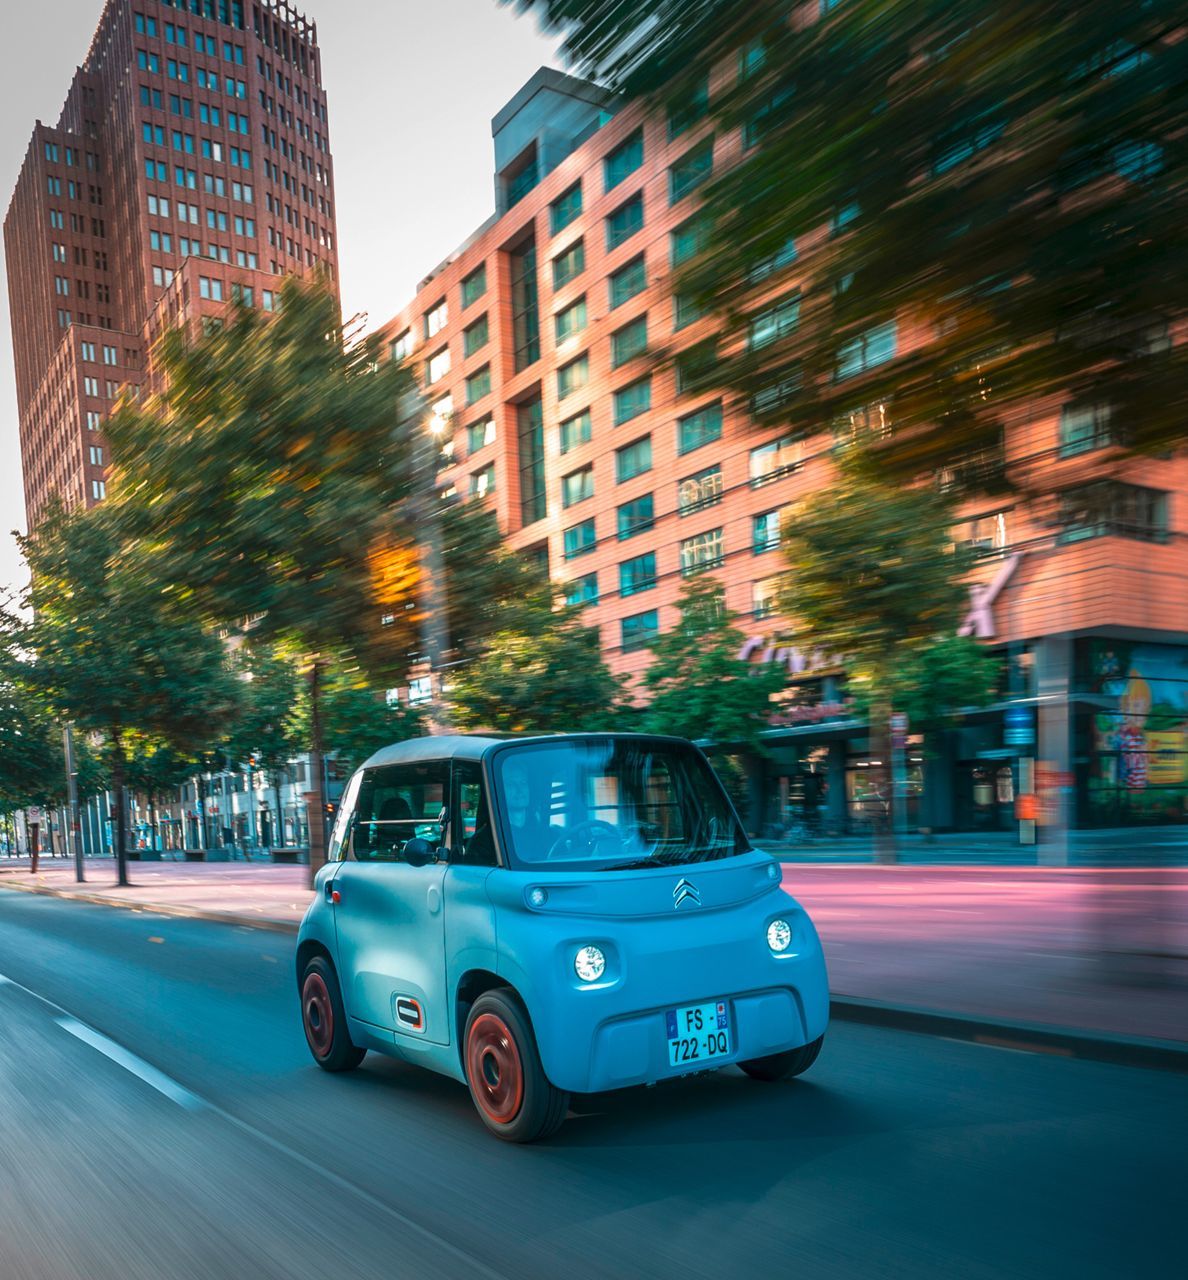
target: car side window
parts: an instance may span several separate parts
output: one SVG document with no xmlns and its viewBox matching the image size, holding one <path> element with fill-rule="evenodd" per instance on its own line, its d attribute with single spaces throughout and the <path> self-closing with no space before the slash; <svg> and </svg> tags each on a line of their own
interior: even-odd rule
<svg viewBox="0 0 1188 1280">
<path fill-rule="evenodd" d="M 480 764 L 469 761 L 456 761 L 454 767 L 454 796 L 451 808 L 454 815 L 454 837 L 451 861 L 463 865 L 494 866 L 498 863 L 493 834 L 491 814 Z"/>
<path fill-rule="evenodd" d="M 353 823 L 354 811 L 363 775 L 361 771 L 356 773 L 350 780 L 340 803 L 336 817 L 327 853 L 327 860 L 331 862 L 341 861 L 349 844 L 349 836 Z"/>
<path fill-rule="evenodd" d="M 436 848 L 445 843 L 441 820 L 445 807 L 450 767 L 446 761 L 383 766 L 365 771 L 360 781 L 350 833 L 351 856 L 357 861 L 380 862 L 402 862 L 404 846 L 412 837 L 420 837 Z"/>
</svg>

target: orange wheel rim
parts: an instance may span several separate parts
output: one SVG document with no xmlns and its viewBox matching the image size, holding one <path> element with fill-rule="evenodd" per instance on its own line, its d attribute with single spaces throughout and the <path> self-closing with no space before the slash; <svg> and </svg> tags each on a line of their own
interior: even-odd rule
<svg viewBox="0 0 1188 1280">
<path fill-rule="evenodd" d="M 518 1047 L 508 1025 L 495 1014 L 484 1013 L 475 1020 L 471 1027 L 467 1044 L 467 1074 L 474 1096 L 485 1115 L 495 1124 L 510 1124 L 519 1113 L 523 1100 L 523 1065 Z"/>
</svg>

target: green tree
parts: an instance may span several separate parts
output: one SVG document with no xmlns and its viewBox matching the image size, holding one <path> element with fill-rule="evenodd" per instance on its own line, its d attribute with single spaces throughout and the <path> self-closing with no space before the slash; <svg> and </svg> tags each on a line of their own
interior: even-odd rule
<svg viewBox="0 0 1188 1280">
<path fill-rule="evenodd" d="M 141 517 L 133 550 L 210 624 L 246 630 L 255 643 L 283 643 L 302 656 L 310 697 L 309 744 L 316 805 L 311 861 L 315 870 L 324 852 L 320 694 L 327 661 L 344 652 L 372 674 L 397 684 L 416 646 L 408 604 L 417 579 L 417 553 L 402 507 L 413 471 L 409 434 L 397 430 L 398 402 L 412 384 L 405 367 L 382 359 L 376 340 L 345 342 L 336 297 L 323 285 L 289 278 L 282 284 L 279 313 L 271 319 L 243 307 L 199 339 L 177 329 L 163 336 L 155 352 L 162 388 L 142 402 L 125 401 L 105 425 L 115 467 L 113 488 Z"/>
<path fill-rule="evenodd" d="M 620 727 L 630 713 L 622 681 L 611 673 L 603 660 L 597 628 L 584 625 L 577 608 L 552 609 L 548 593 L 522 603 L 511 623 L 490 637 L 485 652 L 455 670 L 445 691 L 453 723 L 463 730 L 515 733 L 538 733 L 605 730 Z"/>
<path fill-rule="evenodd" d="M 782 582 L 781 604 L 802 648 L 836 656 L 845 666 L 851 688 L 860 691 L 869 713 L 872 759 L 884 762 L 870 770 L 883 794 L 890 796 L 888 732 L 891 713 L 905 697 L 924 699 L 934 714 L 939 690 L 912 686 L 933 664 L 931 649 L 958 656 L 960 696 L 973 684 L 968 646 L 955 646 L 952 640 L 968 601 L 963 578 L 970 564 L 969 554 L 952 542 L 953 507 L 950 497 L 934 489 L 901 486 L 848 463 L 831 489 L 818 491 L 791 510 L 781 540 L 790 570 Z M 894 856 L 890 831 L 881 831 L 880 856 Z"/>
<path fill-rule="evenodd" d="M 1097 440 L 1155 452 L 1188 440 L 1188 345 L 1167 340 L 1184 309 L 1180 282 L 1188 272 L 1188 184 L 1185 180 L 1188 61 L 1181 4 L 1166 0 L 1133 5 L 1064 5 L 1038 0 L 986 6 L 978 0 L 852 0 L 811 13 L 780 0 L 711 0 L 693 5 L 661 0 L 520 0 L 564 33 L 569 60 L 630 96 L 642 97 L 697 142 L 701 115 L 719 141 L 742 137 L 743 149 L 730 164 L 720 146 L 711 178 L 703 184 L 697 251 L 677 279 L 679 292 L 722 314 L 724 339 L 716 375 L 761 421 L 813 433 L 829 422 L 867 433 L 883 467 L 909 479 L 945 468 L 954 483 L 977 489 L 1003 482 L 1002 427 L 1020 402 L 1069 400 L 1106 407 L 1109 425 Z M 1051 482 L 1028 458 L 1006 478 L 1026 489 Z"/>
<path fill-rule="evenodd" d="M 220 723 L 229 715 L 234 696 L 221 639 L 182 611 L 123 554 L 124 536 L 119 507 L 106 505 L 89 512 L 51 513 L 31 536 L 19 539 L 32 576 L 24 601 L 33 620 L 20 629 L 19 644 L 33 656 L 26 670 L 27 685 L 54 717 L 73 722 L 81 734 L 101 733 L 112 788 L 117 800 L 117 855 L 120 884 L 127 884 L 125 785 L 129 783 L 128 762 L 138 735 L 148 735 L 183 751 L 193 751 L 220 731 Z"/>
<path fill-rule="evenodd" d="M 758 752 L 763 749 L 759 733 L 769 725 L 772 697 L 785 685 L 785 672 L 775 664 L 753 665 L 738 658 L 745 639 L 726 607 L 724 589 L 716 578 L 700 574 L 684 582 L 679 602 L 680 620 L 652 645 L 653 660 L 642 679 L 649 698 L 641 717 L 646 731 L 713 741 L 720 749 L 743 748 Z"/>
</svg>

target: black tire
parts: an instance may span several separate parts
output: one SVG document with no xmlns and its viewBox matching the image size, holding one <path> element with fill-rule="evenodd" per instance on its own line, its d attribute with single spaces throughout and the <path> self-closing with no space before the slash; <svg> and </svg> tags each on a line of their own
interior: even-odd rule
<svg viewBox="0 0 1188 1280">
<path fill-rule="evenodd" d="M 739 1067 L 753 1079 L 766 1082 L 774 1082 L 793 1078 L 802 1074 L 814 1064 L 822 1048 L 824 1035 L 802 1047 L 764 1057 L 740 1062 Z"/>
<path fill-rule="evenodd" d="M 485 993 L 475 1001 L 468 1015 L 463 1044 L 463 1062 L 471 1096 L 484 1123 L 493 1134 L 508 1142 L 531 1143 L 558 1130 L 568 1111 L 569 1094 L 554 1087 L 544 1072 L 529 1018 L 518 997 L 508 987 Z"/>
<path fill-rule="evenodd" d="M 366 1050 L 355 1046 L 350 1039 L 347 1020 L 338 981 L 332 965 L 323 956 L 314 956 L 307 965 L 302 976 L 301 991 L 302 1019 L 308 1045 L 316 1063 L 327 1072 L 341 1072 L 356 1069 L 365 1057 Z"/>
</svg>

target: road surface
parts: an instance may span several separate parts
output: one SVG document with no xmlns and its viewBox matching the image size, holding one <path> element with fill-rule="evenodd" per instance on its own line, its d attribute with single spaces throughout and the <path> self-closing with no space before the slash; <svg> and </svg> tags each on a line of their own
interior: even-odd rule
<svg viewBox="0 0 1188 1280">
<path fill-rule="evenodd" d="M 14 894 L 0 895 L 0 1273 L 4 1280 L 322 1280 L 329 1275 L 392 1277 L 874 1277 L 1156 1277 L 1180 1273 L 1184 1150 L 1188 1149 L 1188 1084 L 1183 1077 L 837 1024 L 816 1067 L 798 1083 L 762 1086 L 731 1070 L 686 1082 L 585 1100 L 556 1137 L 533 1148 L 508 1147 L 487 1135 L 460 1085 L 373 1055 L 352 1076 L 326 1077 L 309 1060 L 298 1018 L 290 936 Z"/>
</svg>

